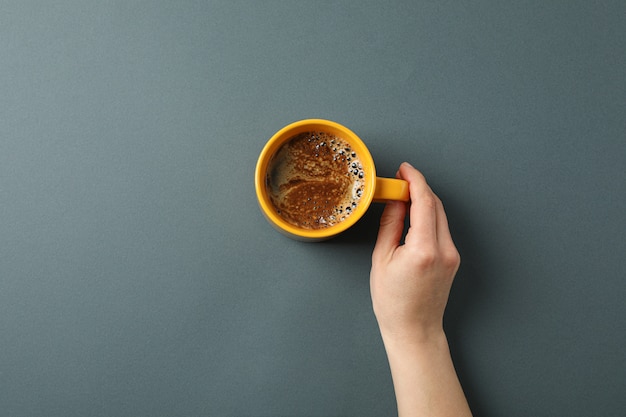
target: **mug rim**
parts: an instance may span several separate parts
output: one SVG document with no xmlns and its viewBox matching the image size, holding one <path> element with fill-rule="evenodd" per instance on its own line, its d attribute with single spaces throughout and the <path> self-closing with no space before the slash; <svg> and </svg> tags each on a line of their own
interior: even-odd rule
<svg viewBox="0 0 626 417">
<path fill-rule="evenodd" d="M 267 141 L 259 156 L 255 171 L 255 187 L 257 199 L 261 210 L 268 221 L 280 232 L 298 240 L 313 241 L 324 240 L 334 236 L 346 230 L 355 224 L 366 212 L 373 200 L 376 181 L 376 172 L 373 159 L 364 142 L 353 131 L 339 123 L 324 119 L 304 119 L 289 124 L 278 131 Z M 282 145 L 299 133 L 316 130 L 327 131 L 340 137 L 350 143 L 351 147 L 356 147 L 367 179 L 363 194 L 357 207 L 345 220 L 330 227 L 319 229 L 308 229 L 299 227 L 288 222 L 277 213 L 269 198 L 266 188 L 266 172 L 273 155 L 279 150 Z"/>
</svg>

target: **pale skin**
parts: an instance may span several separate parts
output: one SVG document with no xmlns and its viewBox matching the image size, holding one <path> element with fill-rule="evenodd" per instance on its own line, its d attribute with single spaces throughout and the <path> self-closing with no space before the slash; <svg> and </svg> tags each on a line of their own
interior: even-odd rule
<svg viewBox="0 0 626 417">
<path fill-rule="evenodd" d="M 456 373 L 443 327 L 443 316 L 452 283 L 460 264 L 460 257 L 451 237 L 445 212 L 441 201 L 433 192 L 420 172 L 407 163 L 403 163 L 396 176 L 409 182 L 410 204 L 399 202 L 388 202 L 381 217 L 379 233 L 372 257 L 370 283 L 373 306 L 389 361 L 397 404 L 399 417 L 427 416 L 432 417 L 463 417 L 472 415 Z M 405 217 L 408 213 L 410 221 L 410 226 L 402 244 Z"/>
</svg>

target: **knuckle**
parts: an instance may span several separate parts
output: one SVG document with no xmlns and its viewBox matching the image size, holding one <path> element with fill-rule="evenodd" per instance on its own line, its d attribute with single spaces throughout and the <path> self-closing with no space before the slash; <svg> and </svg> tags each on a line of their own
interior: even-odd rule
<svg viewBox="0 0 626 417">
<path fill-rule="evenodd" d="M 424 270 L 432 268 L 438 261 L 438 254 L 435 248 L 422 248 L 418 251 L 415 251 L 412 255 L 412 259 L 414 264 L 416 268 Z"/>
<path fill-rule="evenodd" d="M 425 206 L 431 209 L 435 209 L 437 206 L 438 202 L 438 198 L 432 193 L 425 193 L 421 198 L 421 203 Z"/>
<path fill-rule="evenodd" d="M 461 260 L 460 255 L 456 248 L 452 247 L 445 252 L 443 259 L 444 265 L 452 269 L 455 269 L 459 267 Z"/>
<path fill-rule="evenodd" d="M 456 270 L 460 265 L 460 254 L 453 245 L 452 247 L 442 250 L 435 247 L 421 247 L 415 250 L 411 254 L 411 260 L 415 268 L 421 270 L 426 270 L 436 268 L 443 268 L 447 270 Z"/>
<path fill-rule="evenodd" d="M 387 227 L 396 225 L 400 224 L 404 224 L 404 220 L 390 214 L 385 213 L 381 216 L 380 221 L 380 226 L 383 227 Z"/>
</svg>

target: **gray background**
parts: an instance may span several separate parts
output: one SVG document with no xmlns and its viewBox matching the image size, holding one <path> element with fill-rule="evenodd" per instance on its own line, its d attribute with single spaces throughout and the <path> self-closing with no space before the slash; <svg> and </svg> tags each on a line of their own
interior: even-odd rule
<svg viewBox="0 0 626 417">
<path fill-rule="evenodd" d="M 626 416 L 625 246 L 626 216 L 626 4 L 622 1 L 377 1 L 226 1 L 0 1 L 0 415 L 12 416 L 394 416 L 395 402 L 385 354 L 371 309 L 368 276 L 381 206 L 376 204 L 350 232 L 323 244 L 302 244 L 279 235 L 263 220 L 254 197 L 253 169 L 262 146 L 275 131 L 294 120 L 313 117 L 329 118 L 352 128 L 370 147 L 380 175 L 391 176 L 405 159 L 423 171 L 446 205 L 452 232 L 463 259 L 448 305 L 446 327 L 460 377 L 476 416 Z"/>
</svg>

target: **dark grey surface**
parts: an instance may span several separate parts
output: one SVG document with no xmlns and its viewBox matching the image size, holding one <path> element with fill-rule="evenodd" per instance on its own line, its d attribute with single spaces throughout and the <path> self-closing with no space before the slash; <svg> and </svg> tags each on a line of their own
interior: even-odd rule
<svg viewBox="0 0 626 417">
<path fill-rule="evenodd" d="M 625 252 L 626 210 L 626 5 L 623 1 L 425 2 L 307 1 L 53 2 L 3 1 L 0 8 L 0 414 L 8 416 L 394 416 L 395 404 L 386 359 L 370 307 L 368 274 L 381 206 L 375 206 L 353 230 L 325 244 L 302 244 L 280 236 L 265 222 L 256 206 L 252 177 L 256 158 L 266 140 L 283 125 L 302 118 L 324 117 L 346 124 L 369 144 L 381 175 L 390 176 L 404 159 L 421 169 L 444 201 L 463 262 L 452 292 L 446 326 L 460 376 L 476 416 L 624 416 L 626 412 Z"/>
</svg>

